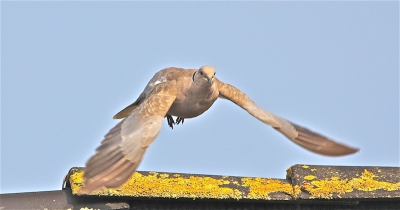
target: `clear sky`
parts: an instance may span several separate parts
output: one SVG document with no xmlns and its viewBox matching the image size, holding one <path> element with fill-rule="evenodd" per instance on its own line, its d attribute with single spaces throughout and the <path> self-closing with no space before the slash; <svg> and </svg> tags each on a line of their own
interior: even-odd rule
<svg viewBox="0 0 400 210">
<path fill-rule="evenodd" d="M 344 143 L 362 149 L 357 154 L 335 158 L 320 156 L 307 151 L 292 143 L 279 133 L 254 118 L 231 102 L 219 99 L 210 110 L 197 118 L 191 119 L 171 130 L 165 121 L 157 139 L 150 147 L 138 170 L 152 171 L 277 178 L 285 178 L 287 168 L 295 164 L 341 165 L 360 166 L 399 166 L 399 2 L 391 2 L 164 2 L 2 2 L 1 4 L 1 192 L 4 193 L 61 189 L 63 177 L 71 167 L 83 166 L 101 142 L 102 138 L 118 121 L 112 119 L 113 115 L 134 101 L 154 74 L 160 69 L 172 66 L 188 68 L 198 68 L 203 65 L 213 65 L 220 80 L 234 85 L 246 93 L 260 106 L 280 116 Z"/>
</svg>

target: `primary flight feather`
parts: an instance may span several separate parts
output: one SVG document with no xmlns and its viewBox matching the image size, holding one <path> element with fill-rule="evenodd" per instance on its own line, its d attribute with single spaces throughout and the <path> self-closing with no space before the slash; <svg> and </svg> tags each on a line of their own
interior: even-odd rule
<svg viewBox="0 0 400 210">
<path fill-rule="evenodd" d="M 273 127 L 295 143 L 315 153 L 331 156 L 340 156 L 354 153 L 359 150 L 334 141 L 326 137 L 302 127 L 264 110 L 255 104 L 248 96 L 232 85 L 219 81 L 215 76 L 215 69 L 211 66 L 204 66 L 199 69 L 185 69 L 172 67 L 161 70 L 154 75 L 136 101 L 115 115 L 114 119 L 124 119 L 106 134 L 101 144 L 97 149 L 95 155 L 90 158 L 84 171 L 84 186 L 80 192 L 90 192 L 104 187 L 109 188 L 119 187 L 127 181 L 136 170 L 148 147 L 155 139 L 161 129 L 163 118 L 167 118 L 168 124 L 172 129 L 174 124 L 183 123 L 184 119 L 196 117 L 208 110 L 218 98 L 228 99 L 242 108 L 259 120 Z M 171 116 L 177 116 L 176 122 Z"/>
</svg>

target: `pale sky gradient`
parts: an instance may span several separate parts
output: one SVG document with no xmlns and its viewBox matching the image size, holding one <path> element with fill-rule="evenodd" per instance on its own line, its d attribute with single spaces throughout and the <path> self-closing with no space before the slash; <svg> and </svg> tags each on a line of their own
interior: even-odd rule
<svg viewBox="0 0 400 210">
<path fill-rule="evenodd" d="M 61 189 L 63 177 L 71 167 L 84 165 L 100 143 L 103 137 L 118 121 L 112 119 L 113 115 L 136 99 L 152 76 L 160 69 L 171 66 L 197 68 L 203 65 L 213 65 L 220 80 L 234 85 L 246 93 L 260 106 L 280 116 L 344 143 L 361 149 L 359 153 L 345 157 L 333 158 L 316 155 L 299 147 L 271 128 L 260 122 L 229 101 L 218 100 L 209 111 L 195 119 L 188 119 L 173 130 L 167 127 L 166 120 L 156 141 L 149 149 L 138 170 L 152 171 L 277 178 L 285 178 L 285 169 L 295 164 L 370 166 L 399 166 L 399 2 L 389 2 L 163 2 L 1 2 L 1 7 L 1 193 L 50 190 Z"/>
</svg>

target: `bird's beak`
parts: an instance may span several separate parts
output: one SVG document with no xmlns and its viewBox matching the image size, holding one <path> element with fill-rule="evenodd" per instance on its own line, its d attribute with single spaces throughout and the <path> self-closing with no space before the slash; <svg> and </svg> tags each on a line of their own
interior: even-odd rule
<svg viewBox="0 0 400 210">
<path fill-rule="evenodd" d="M 213 84 L 213 80 L 214 78 L 212 76 L 211 78 L 207 78 L 207 79 L 211 86 Z"/>
</svg>

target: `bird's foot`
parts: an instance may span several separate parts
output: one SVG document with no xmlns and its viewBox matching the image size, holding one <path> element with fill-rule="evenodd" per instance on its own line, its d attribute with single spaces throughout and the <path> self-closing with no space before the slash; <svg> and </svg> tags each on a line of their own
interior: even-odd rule
<svg viewBox="0 0 400 210">
<path fill-rule="evenodd" d="M 177 117 L 176 122 L 177 125 L 181 123 L 182 123 L 182 126 L 184 122 L 184 118 Z"/>
<path fill-rule="evenodd" d="M 181 123 L 183 124 L 184 120 L 184 118 L 177 117 L 175 122 L 175 120 L 174 120 L 172 116 L 167 114 L 165 117 L 167 118 L 167 120 L 169 127 L 171 127 L 173 130 L 173 125 L 175 124 L 177 125 Z"/>
<path fill-rule="evenodd" d="M 168 115 L 164 116 L 167 118 L 168 125 L 173 129 L 173 124 L 174 126 L 175 122 L 171 115 L 166 114 Z"/>
</svg>

